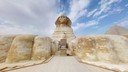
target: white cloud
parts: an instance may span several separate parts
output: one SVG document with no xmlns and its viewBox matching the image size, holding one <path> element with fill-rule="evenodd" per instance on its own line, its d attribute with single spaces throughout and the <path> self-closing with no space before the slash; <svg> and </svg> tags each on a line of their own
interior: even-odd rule
<svg viewBox="0 0 128 72">
<path fill-rule="evenodd" d="M 74 22 L 82 16 L 84 16 L 86 14 L 87 10 L 86 9 L 88 6 L 90 2 L 90 0 L 72 0 L 70 4 L 70 11 L 68 16 L 72 21 L 73 22 Z"/>
<path fill-rule="evenodd" d="M 123 27 L 127 27 L 128 29 L 128 18 L 124 19 L 116 23 L 118 25 Z"/>
<path fill-rule="evenodd" d="M 92 16 L 96 17 L 94 16 L 99 16 L 100 14 L 104 12 L 104 13 L 108 12 L 111 8 L 111 5 L 114 3 L 118 2 L 120 0 L 101 0 L 99 4 L 100 4 L 99 11 L 98 11 Z"/>
<path fill-rule="evenodd" d="M 94 20 L 90 20 L 92 21 L 89 21 L 85 23 L 77 23 L 76 26 L 73 26 L 74 31 L 78 30 L 79 29 L 90 27 L 98 24 L 98 21 Z"/>
<path fill-rule="evenodd" d="M 112 14 L 119 13 L 122 11 L 123 11 L 123 9 L 119 7 L 118 7 L 114 9 L 105 14 L 99 16 L 97 19 L 99 21 Z"/>
<path fill-rule="evenodd" d="M 28 25 L 27 27 L 21 26 L 17 24 L 13 24 L 15 23 L 11 24 L 11 23 L 7 21 L 3 21 L 0 25 L 0 35 L 4 35 L 13 34 L 37 34 L 35 35 L 39 34 L 40 34 L 40 33 L 39 29 L 36 28 L 32 25 Z"/>
<path fill-rule="evenodd" d="M 96 7 L 95 9 L 89 12 L 88 11 L 87 17 L 89 17 L 93 15 L 98 9 Z"/>
<path fill-rule="evenodd" d="M 102 0 L 98 3 L 99 7 L 96 8 L 88 13 L 87 17 L 93 16 L 94 17 L 100 16 L 102 13 L 108 13 L 112 8 L 112 4 L 115 3 L 121 2 L 121 0 Z"/>
<path fill-rule="evenodd" d="M 56 11 L 56 1 L 54 0 L 49 0 L 51 1 L 47 0 L 1 0 L 0 3 L 0 17 L 4 20 L 10 21 L 9 22 L 9 24 L 1 25 L 0 23 L 0 29 L 1 27 L 0 32 L 1 30 L 3 34 L 9 33 L 9 32 L 13 34 L 18 33 L 25 33 L 23 32 L 30 33 L 34 33 L 44 35 L 50 35 L 52 33 L 55 26 L 54 22 L 58 15 Z"/>
<path fill-rule="evenodd" d="M 75 30 L 76 30 L 89 27 L 94 26 L 99 24 L 99 20 L 100 21 L 106 17 L 112 14 L 114 14 L 118 12 L 121 13 L 119 12 L 123 11 L 123 9 L 119 7 L 115 7 L 117 8 L 111 10 L 110 12 L 109 8 L 112 7 L 110 5 L 115 2 L 117 2 L 117 0 L 107 1 L 109 0 L 100 0 L 102 1 L 98 4 L 101 4 L 101 6 L 104 6 L 98 9 L 99 8 L 96 8 L 88 13 L 87 16 L 87 17 L 94 16 L 97 14 L 98 17 L 94 20 L 91 20 L 85 23 L 77 23 L 77 25 L 73 27 Z M 108 12 L 104 14 L 101 13 L 104 12 Z M 102 4 L 104 4 L 105 2 L 105 5 Z M 104 9 L 107 8 L 106 10 Z M 107 7 L 108 6 L 110 7 Z"/>
<path fill-rule="evenodd" d="M 108 16 L 110 14 L 106 14 L 101 16 L 98 18 L 98 22 L 99 21 Z"/>
<path fill-rule="evenodd" d="M 85 27 L 88 27 L 93 26 L 98 24 L 98 21 L 94 20 L 92 20 L 88 22 L 85 24 Z"/>
</svg>

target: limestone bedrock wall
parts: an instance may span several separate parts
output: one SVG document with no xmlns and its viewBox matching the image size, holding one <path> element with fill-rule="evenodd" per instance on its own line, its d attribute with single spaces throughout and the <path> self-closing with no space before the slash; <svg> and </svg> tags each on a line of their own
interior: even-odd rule
<svg viewBox="0 0 128 72">
<path fill-rule="evenodd" d="M 32 60 L 41 60 L 49 58 L 51 55 L 51 53 L 52 41 L 49 37 L 45 37 L 37 36 L 36 38 L 35 36 L 34 43 L 33 51 L 32 54 L 33 52 L 32 56 Z"/>
<path fill-rule="evenodd" d="M 8 35 L 0 36 L 0 63 L 5 62 L 10 63 L 23 61 L 28 60 L 45 60 L 51 56 L 51 54 L 56 54 L 54 53 L 58 50 L 59 44 L 57 42 L 53 42 L 51 38 L 47 37 L 45 37 L 33 35 L 25 34 L 27 35 L 14 35 L 16 36 L 10 35 L 10 36 Z"/>
<path fill-rule="evenodd" d="M 31 59 L 32 51 L 34 40 L 35 35 L 18 35 L 20 36 L 16 36 L 15 39 L 14 39 L 9 51 L 6 61 L 7 62 L 12 63 L 13 62 L 17 62 L 25 60 L 30 60 Z"/>
<path fill-rule="evenodd" d="M 4 35 L 0 36 L 0 63 L 5 62 L 7 55 L 13 40 L 15 36 L 7 36 Z"/>
<path fill-rule="evenodd" d="M 83 60 L 92 61 L 100 61 L 104 62 L 117 64 L 122 63 L 128 63 L 128 40 L 127 38 L 123 36 L 113 35 L 100 35 L 98 36 L 91 36 L 79 37 L 74 40 L 73 41 L 69 43 L 69 48 L 73 50 L 71 51 L 74 51 L 76 56 L 81 59 Z"/>
</svg>

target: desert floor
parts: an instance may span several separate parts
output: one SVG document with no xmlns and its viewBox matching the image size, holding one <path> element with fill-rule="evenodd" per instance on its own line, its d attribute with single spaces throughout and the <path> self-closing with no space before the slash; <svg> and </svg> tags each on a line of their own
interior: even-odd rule
<svg viewBox="0 0 128 72">
<path fill-rule="evenodd" d="M 114 72 L 112 71 L 111 71 L 97 67 L 86 64 L 83 64 L 77 61 L 74 56 L 54 56 L 48 63 L 37 65 L 28 67 L 15 70 L 9 71 L 7 72 Z"/>
</svg>

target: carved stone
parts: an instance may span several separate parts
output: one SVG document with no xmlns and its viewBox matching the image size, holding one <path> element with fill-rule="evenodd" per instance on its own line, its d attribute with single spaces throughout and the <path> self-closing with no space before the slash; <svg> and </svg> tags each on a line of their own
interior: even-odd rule
<svg viewBox="0 0 128 72">
<path fill-rule="evenodd" d="M 62 16 L 58 17 L 58 18 L 55 23 L 56 25 L 56 27 L 52 36 L 53 40 L 58 41 L 60 41 L 62 39 L 67 39 L 67 42 L 75 38 L 75 36 L 73 32 L 73 29 L 71 27 L 71 23 L 72 23 L 70 19 L 66 16 Z"/>
</svg>

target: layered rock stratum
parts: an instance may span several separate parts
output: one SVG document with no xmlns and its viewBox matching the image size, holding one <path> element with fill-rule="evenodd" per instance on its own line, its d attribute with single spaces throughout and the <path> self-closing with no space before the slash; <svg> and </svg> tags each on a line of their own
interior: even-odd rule
<svg viewBox="0 0 128 72">
<path fill-rule="evenodd" d="M 35 36 L 33 49 L 32 54 L 33 52 L 32 56 L 32 60 L 39 60 L 46 59 L 51 56 L 52 46 L 52 41 L 49 37 L 45 37 L 37 36 L 36 38 Z"/>
<path fill-rule="evenodd" d="M 43 60 L 47 59 L 51 56 L 52 50 L 52 42 L 51 38 L 47 37 L 42 37 L 34 35 L 14 35 L 16 36 L 12 35 L 13 36 L 9 35 L 11 36 L 0 36 L 0 54 L 1 52 L 0 57 L 0 63 L 5 63 L 3 62 L 10 63 L 19 62 L 23 61 L 34 60 Z"/>
<path fill-rule="evenodd" d="M 100 61 L 104 62 L 117 64 L 122 63 L 128 63 L 128 38 L 124 37 L 125 36 L 113 35 L 99 35 L 95 36 L 90 36 L 80 37 L 76 38 L 73 42 L 70 43 L 71 46 L 69 46 L 72 51 L 74 51 L 76 56 L 78 56 L 78 58 L 83 59 L 90 61 Z"/>
<path fill-rule="evenodd" d="M 0 36 L 0 63 L 5 62 L 6 59 L 8 54 L 13 40 L 15 36 L 8 36 L 2 35 L 4 36 Z"/>
<path fill-rule="evenodd" d="M 74 55 L 78 57 L 82 62 L 102 62 L 104 63 L 117 65 L 124 64 L 128 64 L 128 38 L 124 36 L 116 35 L 91 35 L 93 36 L 88 36 L 78 37 L 74 39 L 68 43 L 69 50 L 71 51 L 72 55 Z M 1 63 L 8 63 L 14 65 L 14 68 L 17 64 L 15 66 L 14 63 L 16 63 L 32 61 L 34 60 L 35 61 L 41 60 L 43 61 L 47 59 L 53 55 L 58 51 L 59 45 L 58 41 L 51 41 L 53 40 L 49 37 L 47 37 L 32 35 L 17 35 L 13 36 L 9 35 L 11 36 L 0 36 L 0 47 L 1 51 L 0 58 Z M 25 63 L 21 65 L 24 66 Z M 7 66 L 4 67 L 8 67 L 8 64 Z M 31 63 L 34 64 L 36 63 Z M 105 66 L 107 65 L 102 65 Z M 3 66 L 2 68 L 4 68 Z"/>
<path fill-rule="evenodd" d="M 16 36 L 13 41 L 9 50 L 7 57 L 6 62 L 12 63 L 13 62 L 17 62 L 25 60 L 30 60 L 31 58 L 33 45 L 34 41 L 34 37 L 36 36 L 32 35 L 18 35 L 20 36 Z"/>
</svg>

